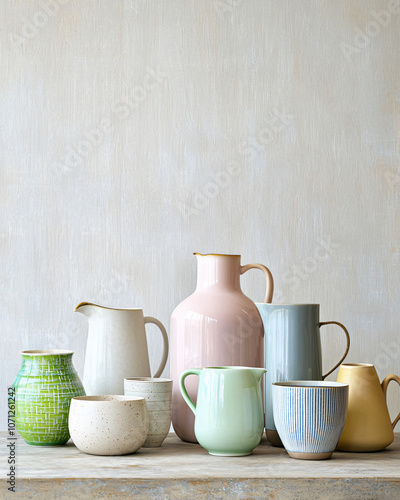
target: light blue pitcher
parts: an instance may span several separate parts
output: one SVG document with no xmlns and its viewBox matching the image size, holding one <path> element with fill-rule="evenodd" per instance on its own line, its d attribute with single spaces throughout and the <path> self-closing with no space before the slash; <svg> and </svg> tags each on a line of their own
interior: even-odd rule
<svg viewBox="0 0 400 500">
<path fill-rule="evenodd" d="M 319 322 L 319 304 L 275 305 L 276 304 L 257 303 L 256 305 L 262 318 L 264 327 L 265 361 L 267 371 L 265 379 L 265 426 L 268 439 L 274 446 L 283 446 L 274 423 L 272 403 L 272 383 L 278 382 L 300 380 L 312 380 L 321 381 L 338 367 L 346 357 L 350 346 L 350 338 L 347 329 L 340 323 L 335 321 Z M 322 371 L 322 363 L 320 333 L 320 327 L 329 324 L 336 324 L 344 330 L 347 340 L 347 345 L 345 353 L 339 362 L 323 376 Z"/>
</svg>

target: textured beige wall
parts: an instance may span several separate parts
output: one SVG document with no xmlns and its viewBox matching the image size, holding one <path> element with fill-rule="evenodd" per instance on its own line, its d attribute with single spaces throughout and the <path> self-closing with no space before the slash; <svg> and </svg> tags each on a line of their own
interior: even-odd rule
<svg viewBox="0 0 400 500">
<path fill-rule="evenodd" d="M 72 312 L 81 299 L 120 307 L 141 307 L 167 324 L 173 308 L 194 289 L 196 276 L 194 252 L 242 253 L 242 263 L 261 262 L 269 266 L 276 278 L 277 301 L 321 303 L 321 319 L 343 321 L 353 337 L 348 361 L 375 363 L 381 377 L 393 372 L 400 374 L 400 224 L 399 196 L 400 86 L 399 78 L 400 2 L 385 0 L 301 0 L 218 0 L 32 1 L 12 0 L 0 2 L 1 52 L 0 106 L 1 172 L 0 198 L 1 298 L 1 428 L 5 429 L 5 393 L 19 368 L 21 349 L 60 347 L 75 350 L 74 364 L 82 375 L 87 325 L 84 317 Z M 344 349 L 344 338 L 332 326 L 323 333 L 324 367 L 330 367 Z M 243 280 L 243 288 L 255 301 L 263 298 L 263 277 L 255 271 Z M 392 414 L 400 405 L 400 391 L 390 388 Z M 161 355 L 161 343 L 149 346 L 153 367 Z"/>
</svg>

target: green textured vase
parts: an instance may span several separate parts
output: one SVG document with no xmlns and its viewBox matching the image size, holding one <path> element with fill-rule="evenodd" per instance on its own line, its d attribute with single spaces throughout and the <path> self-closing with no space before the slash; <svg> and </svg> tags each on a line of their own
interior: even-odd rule
<svg viewBox="0 0 400 500">
<path fill-rule="evenodd" d="M 54 349 L 52 350 L 42 350 L 22 351 L 23 363 L 14 383 L 16 406 L 15 425 L 18 432 L 28 444 L 42 446 L 60 445 L 64 444 L 69 440 L 68 419 L 71 398 L 77 396 L 84 396 L 85 392 L 82 384 L 72 364 L 72 351 Z"/>
</svg>

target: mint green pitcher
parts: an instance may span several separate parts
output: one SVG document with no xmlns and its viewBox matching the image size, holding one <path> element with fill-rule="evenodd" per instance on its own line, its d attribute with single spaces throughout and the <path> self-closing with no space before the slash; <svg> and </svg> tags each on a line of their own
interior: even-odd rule
<svg viewBox="0 0 400 500">
<path fill-rule="evenodd" d="M 228 366 L 224 367 L 209 367 L 202 369 L 190 369 L 183 372 L 180 378 L 180 389 L 183 397 L 195 416 L 195 436 L 198 441 L 211 455 L 226 456 L 238 456 L 249 455 L 260 442 L 264 428 L 264 418 L 260 384 L 262 376 L 267 371 L 262 368 Z M 190 375 L 199 375 L 199 383 L 196 406 L 189 396 L 185 386 L 185 378 Z"/>
</svg>

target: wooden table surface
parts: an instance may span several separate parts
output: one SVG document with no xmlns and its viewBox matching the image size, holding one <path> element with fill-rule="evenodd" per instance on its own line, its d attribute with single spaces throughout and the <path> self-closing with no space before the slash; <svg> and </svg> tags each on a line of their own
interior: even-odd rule
<svg viewBox="0 0 400 500">
<path fill-rule="evenodd" d="M 112 457 L 88 455 L 81 452 L 70 441 L 66 446 L 52 447 L 41 447 L 29 446 L 18 435 L 17 444 L 16 498 L 84 498 L 109 497 L 120 498 L 138 495 L 144 498 L 250 498 L 299 499 L 312 497 L 316 500 L 323 499 L 372 499 L 383 498 L 393 500 L 400 499 L 400 434 L 396 435 L 395 442 L 384 451 L 377 453 L 353 453 L 335 452 L 330 460 L 320 461 L 304 461 L 291 459 L 283 449 L 270 446 L 264 438 L 250 457 L 211 457 L 200 445 L 185 443 L 171 433 L 160 448 L 143 448 L 131 455 Z M 1 473 L 0 497 L 12 498 L 7 490 L 6 475 L 9 470 L 7 463 L 7 433 L 3 432 L 1 436 Z"/>
</svg>

